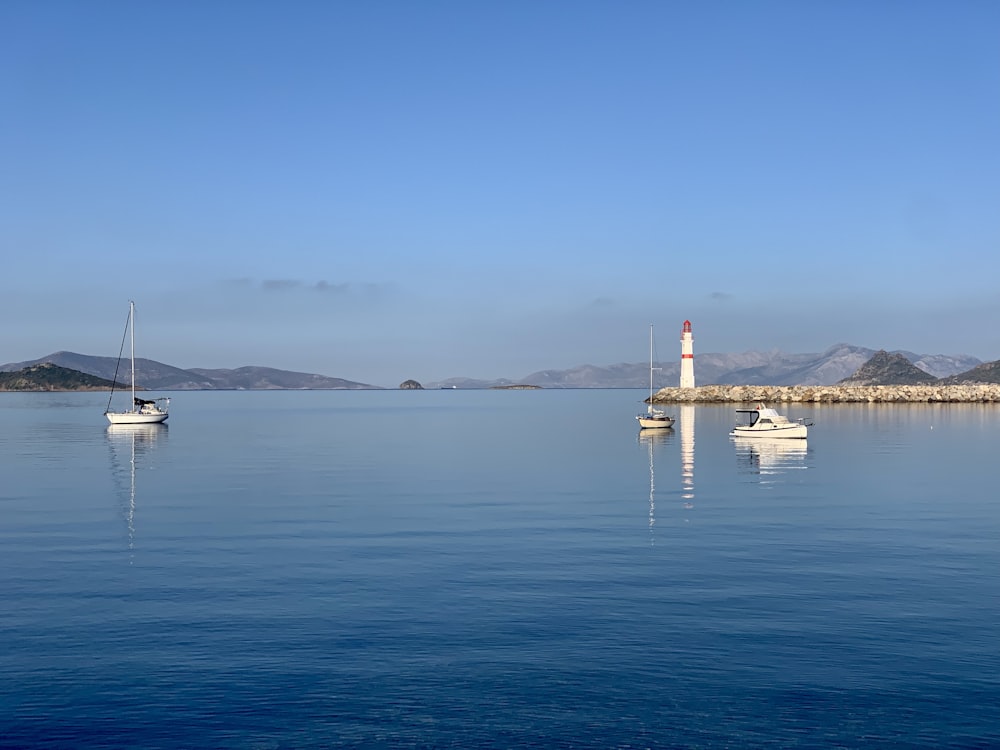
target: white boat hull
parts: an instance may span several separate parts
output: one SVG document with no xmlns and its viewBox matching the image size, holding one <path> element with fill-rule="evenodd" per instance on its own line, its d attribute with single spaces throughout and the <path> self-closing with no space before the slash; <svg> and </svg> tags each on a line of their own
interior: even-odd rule
<svg viewBox="0 0 1000 750">
<path fill-rule="evenodd" d="M 636 418 L 641 429 L 647 429 L 668 428 L 672 427 L 674 423 L 674 419 L 670 417 L 660 417 L 644 415 L 638 415 Z"/>
<path fill-rule="evenodd" d="M 791 423 L 786 425 L 769 425 L 758 427 L 734 427 L 729 436 L 742 438 L 793 439 L 807 439 L 808 429 L 804 424 Z"/>
<path fill-rule="evenodd" d="M 169 415 L 168 412 L 158 411 L 145 413 L 137 412 L 106 412 L 106 416 L 111 424 L 158 424 L 166 421 Z"/>
</svg>

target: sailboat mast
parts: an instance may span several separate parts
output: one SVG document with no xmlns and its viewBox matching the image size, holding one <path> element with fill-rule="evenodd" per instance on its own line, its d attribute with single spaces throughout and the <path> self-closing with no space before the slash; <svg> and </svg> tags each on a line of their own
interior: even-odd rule
<svg viewBox="0 0 1000 750">
<path fill-rule="evenodd" d="M 651 323 L 650 328 L 650 370 L 649 375 L 650 379 L 649 400 L 647 411 L 651 415 L 653 411 L 652 396 L 653 398 L 653 326 Z"/>
<path fill-rule="evenodd" d="M 132 407 L 134 410 L 135 400 L 135 368 L 134 345 L 135 340 L 134 305 L 134 301 L 130 300 L 130 311 L 129 316 L 130 320 L 131 342 L 131 375 Z"/>
</svg>

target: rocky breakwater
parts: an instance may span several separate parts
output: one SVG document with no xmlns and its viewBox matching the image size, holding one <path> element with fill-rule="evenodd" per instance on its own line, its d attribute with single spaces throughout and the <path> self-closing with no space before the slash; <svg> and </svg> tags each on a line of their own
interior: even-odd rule
<svg viewBox="0 0 1000 750">
<path fill-rule="evenodd" d="M 1000 384 L 961 384 L 879 385 L 857 386 L 841 385 L 819 386 L 748 386 L 713 385 L 684 389 L 675 387 L 662 389 L 653 395 L 653 403 L 660 404 L 693 403 L 746 403 L 763 402 L 767 404 L 783 403 L 1000 403 Z"/>
</svg>

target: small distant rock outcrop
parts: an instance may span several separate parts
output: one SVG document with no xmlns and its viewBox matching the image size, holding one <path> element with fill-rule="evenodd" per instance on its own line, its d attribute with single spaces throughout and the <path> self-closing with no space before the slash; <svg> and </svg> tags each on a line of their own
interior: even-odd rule
<svg viewBox="0 0 1000 750">
<path fill-rule="evenodd" d="M 0 391 L 27 391 L 31 392 L 107 390 L 112 387 L 112 381 L 46 362 L 26 367 L 14 372 L 0 372 Z"/>
<path fill-rule="evenodd" d="M 876 352 L 871 358 L 849 377 L 838 381 L 838 385 L 853 386 L 914 385 L 936 382 L 937 378 L 914 365 L 900 353 L 890 353 L 883 349 Z"/>
<path fill-rule="evenodd" d="M 422 385 L 417 381 L 412 379 L 408 379 L 403 382 L 399 385 L 399 389 L 406 390 L 420 390 L 424 389 Z"/>
</svg>

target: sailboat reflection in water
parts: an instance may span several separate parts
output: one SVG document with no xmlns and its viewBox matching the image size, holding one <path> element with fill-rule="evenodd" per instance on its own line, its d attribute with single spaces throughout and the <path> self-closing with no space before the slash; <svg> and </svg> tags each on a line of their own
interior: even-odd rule
<svg viewBox="0 0 1000 750">
<path fill-rule="evenodd" d="M 113 424 L 108 426 L 107 432 L 111 458 L 112 473 L 119 499 L 119 505 L 127 527 L 128 547 L 131 563 L 135 545 L 136 487 L 137 470 L 145 471 L 155 467 L 151 462 L 152 454 L 159 444 L 166 441 L 169 428 L 164 423 L 153 424 Z"/>
<path fill-rule="evenodd" d="M 656 487 L 655 482 L 654 453 L 668 443 L 674 432 L 672 428 L 653 428 L 651 429 L 640 429 L 638 437 L 640 444 L 646 445 L 648 452 L 649 476 L 649 514 L 648 521 L 650 540 L 650 546 L 655 545 L 654 531 L 655 519 L 655 495 Z"/>
</svg>

